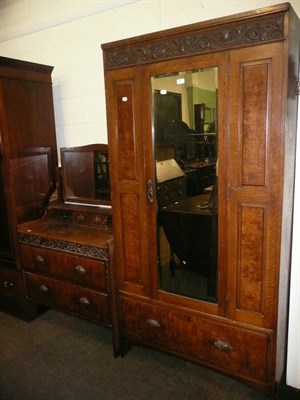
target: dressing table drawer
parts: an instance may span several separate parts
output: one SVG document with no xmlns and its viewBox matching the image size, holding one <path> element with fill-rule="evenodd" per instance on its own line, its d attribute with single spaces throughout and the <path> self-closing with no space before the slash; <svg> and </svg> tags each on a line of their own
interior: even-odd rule
<svg viewBox="0 0 300 400">
<path fill-rule="evenodd" d="M 105 261 L 92 259 L 69 254 L 55 250 L 49 250 L 41 248 L 22 244 L 20 247 L 21 251 L 21 264 L 24 269 L 33 271 L 44 274 L 48 274 L 54 277 L 71 281 L 78 284 L 92 287 L 98 290 L 107 291 L 107 280 L 106 265 Z"/>
<path fill-rule="evenodd" d="M 110 311 L 109 302 L 107 294 L 94 291 L 50 278 L 31 273 L 25 272 L 26 297 L 39 303 L 52 307 L 61 309 L 86 318 L 100 321 L 105 324 L 110 324 Z"/>
<path fill-rule="evenodd" d="M 270 381 L 270 360 L 272 337 L 268 332 L 257 331 L 235 326 L 222 321 L 216 321 L 195 315 L 187 314 L 179 310 L 173 310 L 151 304 L 123 298 L 121 302 L 122 308 L 124 337 L 150 345 L 162 350 L 167 349 L 172 353 L 200 363 L 220 371 L 225 372 L 246 381 L 255 383 L 259 385 L 267 385 Z"/>
</svg>

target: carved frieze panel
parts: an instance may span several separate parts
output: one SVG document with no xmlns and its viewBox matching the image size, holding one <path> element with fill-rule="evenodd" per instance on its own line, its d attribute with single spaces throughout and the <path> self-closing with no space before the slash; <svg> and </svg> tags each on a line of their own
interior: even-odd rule
<svg viewBox="0 0 300 400">
<path fill-rule="evenodd" d="M 94 247 L 95 246 L 90 246 L 82 245 L 70 242 L 39 237 L 39 236 L 19 234 L 19 242 L 21 243 L 38 246 L 50 249 L 58 250 L 68 252 L 75 254 L 81 255 L 96 259 L 101 259 L 107 261 L 108 259 L 108 253 L 106 249 Z"/>
<path fill-rule="evenodd" d="M 200 23 L 198 29 L 183 33 L 173 34 L 166 37 L 160 38 L 150 39 L 148 38 L 143 42 L 134 43 L 123 46 L 119 46 L 118 49 L 105 49 L 105 57 L 104 62 L 106 70 L 118 68 L 126 66 L 138 65 L 175 58 L 225 50 L 282 40 L 284 39 L 284 13 L 280 13 L 264 19 L 255 20 L 251 19 L 230 25 L 219 25 L 205 29 L 201 28 Z"/>
</svg>

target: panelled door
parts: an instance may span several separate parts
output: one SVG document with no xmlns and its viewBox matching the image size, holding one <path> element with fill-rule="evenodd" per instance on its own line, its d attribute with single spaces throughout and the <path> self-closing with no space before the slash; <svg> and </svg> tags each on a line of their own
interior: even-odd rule
<svg viewBox="0 0 300 400">
<path fill-rule="evenodd" d="M 148 261 L 148 244 L 149 226 L 147 218 L 147 208 L 148 204 L 147 195 L 152 196 L 151 187 L 147 188 L 147 178 L 144 167 L 144 140 L 143 121 L 144 109 L 142 89 L 143 85 L 140 67 L 109 71 L 106 75 L 106 86 L 108 121 L 110 162 L 113 167 L 111 171 L 111 195 L 114 213 L 114 237 L 116 253 L 117 279 L 120 290 L 143 296 L 149 296 L 149 283 L 148 268 L 144 266 Z"/>
<path fill-rule="evenodd" d="M 284 143 L 282 109 L 285 105 L 282 94 L 282 80 L 277 77 L 282 77 L 282 43 L 275 43 L 231 52 L 230 71 L 231 110 L 230 115 L 228 171 L 230 201 L 229 205 L 228 238 L 229 257 L 228 262 L 228 318 L 266 328 L 273 328 L 277 302 L 278 270 L 280 248 L 276 244 L 280 243 L 281 209 L 283 182 L 283 157 Z"/>
</svg>

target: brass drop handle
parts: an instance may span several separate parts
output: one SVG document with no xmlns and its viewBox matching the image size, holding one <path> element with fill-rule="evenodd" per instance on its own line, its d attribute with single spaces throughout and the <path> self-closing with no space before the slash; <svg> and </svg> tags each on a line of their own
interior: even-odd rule
<svg viewBox="0 0 300 400">
<path fill-rule="evenodd" d="M 41 264 L 45 262 L 45 260 L 42 256 L 38 255 L 36 255 L 34 259 L 36 262 Z"/>
<path fill-rule="evenodd" d="M 85 297 L 80 297 L 78 301 L 79 301 L 79 303 L 86 306 L 90 305 L 90 301 Z"/>
<path fill-rule="evenodd" d="M 147 183 L 147 190 L 146 190 L 148 202 L 151 203 L 153 203 L 154 199 L 154 197 L 153 184 L 151 179 L 149 179 Z"/>
<path fill-rule="evenodd" d="M 13 282 L 5 281 L 4 283 L 4 287 L 7 288 L 11 288 L 15 285 L 14 284 Z"/>
<path fill-rule="evenodd" d="M 147 325 L 152 328 L 161 328 L 161 326 L 159 322 L 157 320 L 153 319 L 149 319 L 147 320 L 146 321 Z"/>
<path fill-rule="evenodd" d="M 231 345 L 227 342 L 222 340 L 218 340 L 214 342 L 215 347 L 217 347 L 217 348 L 226 352 L 232 351 L 233 349 Z"/>
<path fill-rule="evenodd" d="M 43 284 L 39 286 L 39 290 L 44 293 L 48 293 L 49 290 L 47 286 Z"/>
<path fill-rule="evenodd" d="M 86 274 L 87 271 L 85 267 L 81 265 L 77 265 L 75 268 L 75 270 L 79 275 L 83 275 Z"/>
</svg>

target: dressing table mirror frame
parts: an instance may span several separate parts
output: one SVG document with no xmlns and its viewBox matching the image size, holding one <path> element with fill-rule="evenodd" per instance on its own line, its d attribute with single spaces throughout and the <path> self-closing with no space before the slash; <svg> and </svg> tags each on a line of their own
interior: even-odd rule
<svg viewBox="0 0 300 400">
<path fill-rule="evenodd" d="M 74 147 L 64 147 L 60 149 L 61 158 L 62 191 L 64 203 L 69 204 L 104 207 L 111 207 L 110 194 L 109 171 L 108 148 L 108 144 L 91 144 L 87 145 Z M 97 198 L 96 187 L 97 182 L 95 168 L 95 154 L 99 154 L 105 157 L 105 164 L 106 171 L 102 172 L 105 180 L 104 184 L 107 185 L 107 198 Z M 80 190 L 80 195 L 73 194 L 75 183 L 79 178 L 79 185 L 76 190 Z M 82 161 L 83 165 L 79 165 L 80 161 Z M 78 157 L 80 160 L 76 161 Z"/>
</svg>

